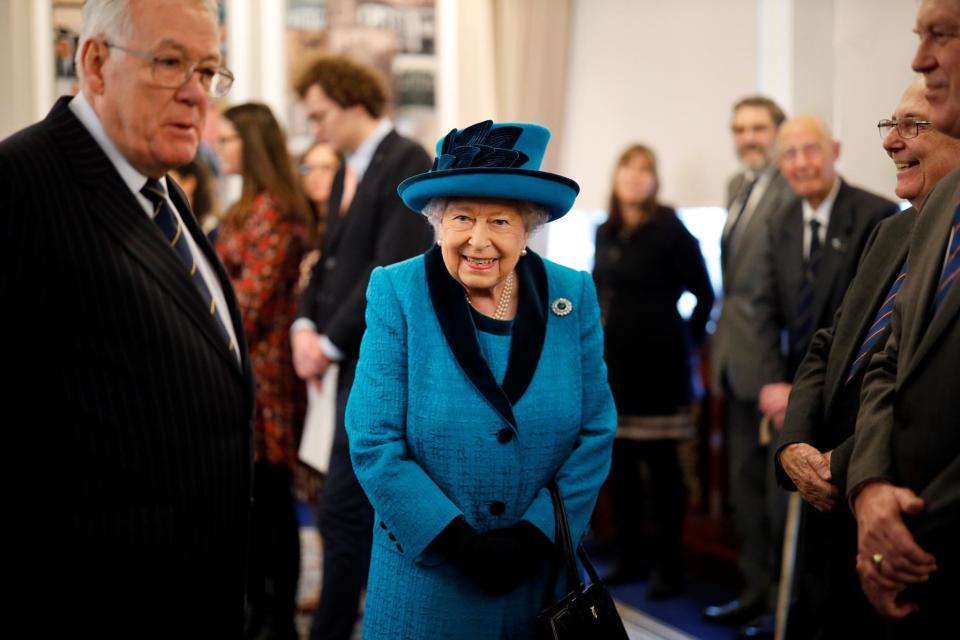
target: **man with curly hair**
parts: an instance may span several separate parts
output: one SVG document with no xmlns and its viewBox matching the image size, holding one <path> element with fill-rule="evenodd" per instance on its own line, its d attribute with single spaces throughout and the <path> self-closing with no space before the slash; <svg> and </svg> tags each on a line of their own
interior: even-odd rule
<svg viewBox="0 0 960 640">
<path fill-rule="evenodd" d="M 388 93 L 374 70 L 342 56 L 322 57 L 306 69 L 295 86 L 319 141 L 327 142 L 347 158 L 333 182 L 322 256 L 315 266 L 291 330 L 294 365 L 300 378 L 317 385 L 332 362 L 338 363 L 337 414 L 333 450 L 321 500 L 319 526 L 323 544 L 323 572 L 320 602 L 313 622 L 311 638 L 349 639 L 354 626 L 360 592 L 368 572 L 374 514 L 352 470 L 344 422 L 344 411 L 353 380 L 363 331 L 368 279 L 374 267 L 395 263 L 423 252 L 431 243 L 432 231 L 420 216 L 413 215 L 401 201 L 395 188 L 403 179 L 428 170 L 431 161 L 420 145 L 399 135 L 384 116 Z"/>
</svg>

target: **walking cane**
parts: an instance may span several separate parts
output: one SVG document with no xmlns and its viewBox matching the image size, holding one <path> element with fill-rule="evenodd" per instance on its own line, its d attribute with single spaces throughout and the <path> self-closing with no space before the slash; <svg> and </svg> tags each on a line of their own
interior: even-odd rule
<svg viewBox="0 0 960 640">
<path fill-rule="evenodd" d="M 782 554 L 780 579 L 778 589 L 775 624 L 774 640 L 784 640 L 785 637 L 794 581 L 798 535 L 802 501 L 799 493 L 792 492 L 789 497 Z"/>
</svg>

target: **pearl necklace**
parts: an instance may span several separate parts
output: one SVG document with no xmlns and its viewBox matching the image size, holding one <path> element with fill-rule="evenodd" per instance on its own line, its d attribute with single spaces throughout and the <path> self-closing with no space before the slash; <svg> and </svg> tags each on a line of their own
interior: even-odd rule
<svg viewBox="0 0 960 640">
<path fill-rule="evenodd" d="M 504 282 L 504 286 L 501 292 L 493 317 L 496 320 L 503 320 L 512 299 L 513 295 L 515 279 L 514 272 L 511 271 Z M 465 292 L 466 299 L 469 305 L 473 306 L 469 293 Z"/>
</svg>

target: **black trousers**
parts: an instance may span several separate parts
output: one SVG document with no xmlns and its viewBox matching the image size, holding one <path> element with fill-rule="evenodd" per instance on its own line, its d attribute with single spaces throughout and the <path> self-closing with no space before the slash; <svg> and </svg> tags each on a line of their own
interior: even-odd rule
<svg viewBox="0 0 960 640">
<path fill-rule="evenodd" d="M 673 440 L 634 440 L 619 437 L 614 444 L 610 481 L 617 530 L 616 547 L 620 567 L 627 572 L 638 571 L 648 563 L 654 571 L 662 572 L 666 578 L 680 579 L 681 575 L 681 541 L 687 494 L 677 456 L 677 442 Z"/>
<path fill-rule="evenodd" d="M 368 574 L 372 542 L 373 511 L 355 476 L 350 459 L 344 420 L 346 404 L 355 373 L 356 361 L 345 361 L 340 364 L 337 405 L 337 426 L 328 474 L 323 488 L 319 516 L 319 527 L 323 548 L 322 578 L 320 599 L 310 633 L 311 640 L 350 640 L 356 620 L 360 595 Z"/>
<path fill-rule="evenodd" d="M 271 638 L 296 640 L 295 621 L 297 587 L 300 565 L 299 534 L 291 486 L 292 473 L 286 464 L 273 464 L 262 460 L 255 463 L 254 468 L 251 549 L 248 568 L 246 629 L 245 636 L 252 639 L 268 631 Z"/>
<path fill-rule="evenodd" d="M 857 545 L 856 522 L 850 510 L 842 503 L 832 512 L 823 514 L 804 502 L 801 509 L 801 519 L 794 584 L 794 596 L 787 627 L 787 640 L 844 640 L 850 638 L 882 638 L 883 620 L 864 597 L 855 568 Z"/>
</svg>

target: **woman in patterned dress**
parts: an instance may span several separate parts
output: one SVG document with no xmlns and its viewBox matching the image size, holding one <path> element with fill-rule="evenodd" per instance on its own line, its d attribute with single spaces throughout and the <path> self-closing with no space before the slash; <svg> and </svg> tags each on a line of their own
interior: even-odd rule
<svg viewBox="0 0 960 640">
<path fill-rule="evenodd" d="M 239 174 L 242 178 L 242 192 L 221 223 L 216 248 L 236 291 L 257 383 L 254 423 L 255 442 L 254 497 L 248 595 L 247 637 L 253 637 L 271 627 L 275 638 L 295 638 L 294 621 L 297 578 L 299 571 L 299 539 L 291 487 L 292 470 L 296 462 L 303 388 L 296 380 L 291 360 L 288 330 L 295 314 L 295 292 L 300 262 L 309 244 L 309 211 L 281 129 L 268 107 L 250 102 L 225 110 L 220 124 L 218 147 L 224 174 Z"/>
</svg>

